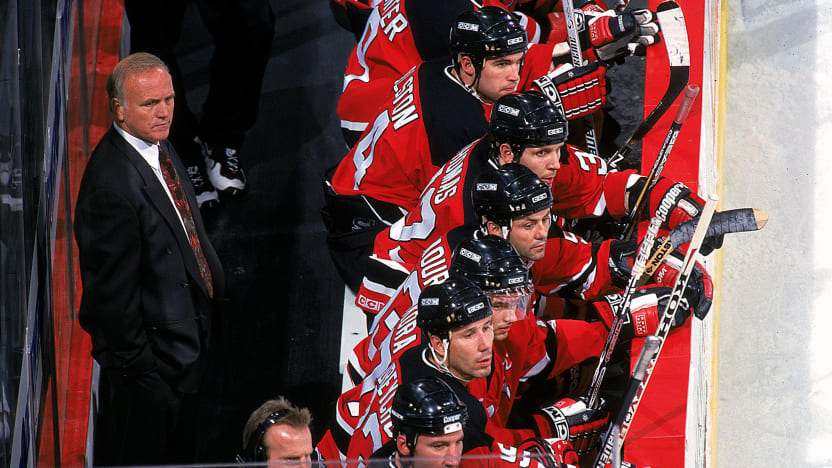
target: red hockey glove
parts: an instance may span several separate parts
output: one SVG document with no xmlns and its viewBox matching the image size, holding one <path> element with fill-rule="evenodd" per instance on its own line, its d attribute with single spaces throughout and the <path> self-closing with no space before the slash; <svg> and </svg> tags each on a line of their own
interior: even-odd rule
<svg viewBox="0 0 832 468">
<path fill-rule="evenodd" d="M 623 324 L 619 337 L 619 342 L 624 343 L 635 337 L 641 337 L 654 334 L 670 297 L 671 288 L 662 286 L 648 285 L 636 289 L 632 295 L 628 317 Z M 593 302 L 592 305 L 596 310 L 605 326 L 610 329 L 614 319 L 619 312 L 623 299 L 623 294 L 605 295 L 604 300 Z M 692 312 L 687 297 L 683 296 L 670 327 L 675 328 L 683 324 Z"/>
<path fill-rule="evenodd" d="M 681 223 L 701 214 L 705 204 L 704 200 L 694 193 L 684 184 L 680 182 L 675 182 L 662 176 L 646 194 L 650 216 L 659 216 L 663 221 L 662 228 L 672 229 Z M 721 247 L 723 240 L 723 236 L 707 237 L 699 251 L 704 256 L 709 255 L 712 251 Z M 633 206 L 645 179 L 641 180 L 628 190 L 630 206 Z"/>
<path fill-rule="evenodd" d="M 599 406 L 594 409 L 587 408 L 585 399 L 575 400 L 568 398 L 558 401 L 555 405 L 542 408 L 539 412 L 532 415 L 538 429 L 538 433 L 546 439 L 555 438 L 563 440 L 568 440 L 579 454 L 587 453 L 596 445 L 600 434 L 609 421 L 609 414 L 604 400 L 599 398 Z"/>
<path fill-rule="evenodd" d="M 705 269 L 703 265 L 697 261 L 693 269 L 688 281 L 684 296 L 692 307 L 694 315 L 700 319 L 704 319 L 707 315 L 711 307 L 713 300 L 713 282 L 711 277 Z M 678 277 L 684 258 L 684 254 L 677 250 L 671 253 L 665 260 L 656 270 L 653 276 L 655 283 L 672 288 Z"/>
<path fill-rule="evenodd" d="M 586 26 L 581 38 L 582 47 L 592 46 L 598 59 L 605 61 L 611 61 L 624 56 L 637 54 L 646 47 L 656 43 L 658 39 L 659 27 L 654 13 L 649 10 L 636 10 L 632 12 L 616 13 L 613 9 L 600 12 L 593 9 L 584 13 Z"/>
<path fill-rule="evenodd" d="M 542 466 L 563 467 L 567 465 L 577 465 L 579 461 L 578 455 L 571 443 L 566 440 L 554 439 L 533 438 L 523 441 L 518 447 L 518 451 L 524 451 L 530 454 L 536 454 L 546 461 Z"/>
<path fill-rule="evenodd" d="M 556 11 L 547 14 L 549 33 L 546 37 L 546 43 L 551 44 L 556 44 L 568 41 L 568 31 L 566 27 L 565 17 L 563 11 Z M 595 1 L 577 0 L 574 3 L 574 9 L 579 9 L 585 13 L 590 12 L 600 13 L 609 9 L 602 0 Z M 588 42 L 585 46 L 589 46 Z"/>
<path fill-rule="evenodd" d="M 606 83 L 605 78 L 606 68 L 598 62 L 594 62 L 588 65 L 576 68 L 569 64 L 560 65 L 547 75 L 540 77 L 533 82 L 534 89 L 538 89 L 550 99 L 556 106 L 560 103 L 567 119 L 573 119 L 585 116 L 599 110 L 606 101 Z"/>
</svg>

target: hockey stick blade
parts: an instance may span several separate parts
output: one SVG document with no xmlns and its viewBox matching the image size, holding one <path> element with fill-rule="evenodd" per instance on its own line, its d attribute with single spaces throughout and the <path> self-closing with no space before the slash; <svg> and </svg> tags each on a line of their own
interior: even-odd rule
<svg viewBox="0 0 832 468">
<path fill-rule="evenodd" d="M 671 106 L 688 83 L 690 71 L 690 64 L 689 47 L 685 22 L 682 10 L 675 1 L 670 0 L 659 4 L 656 11 L 669 61 L 670 73 L 668 87 L 658 104 L 630 135 L 625 144 L 616 151 L 610 158 L 608 164 L 614 168 L 633 151 L 636 145 L 652 128 Z"/>
<path fill-rule="evenodd" d="M 756 231 L 764 227 L 768 220 L 768 213 L 764 210 L 752 208 L 743 208 L 723 211 L 714 214 L 711 222 L 705 235 L 706 239 L 720 236 L 729 233 Z M 698 217 L 686 221 L 680 224 L 670 232 L 669 237 L 673 248 L 677 248 L 682 245 L 689 242 L 692 238 L 698 221 Z"/>
<path fill-rule="evenodd" d="M 763 228 L 768 220 L 768 213 L 764 210 L 753 208 L 741 208 L 714 213 L 712 220 L 705 235 L 705 239 L 710 239 L 730 233 L 747 232 L 755 231 Z M 641 283 L 643 285 L 658 267 L 673 250 L 691 241 L 699 216 L 681 223 L 672 230 L 669 235 L 664 237 L 659 245 L 653 253 L 645 268 Z"/>
</svg>

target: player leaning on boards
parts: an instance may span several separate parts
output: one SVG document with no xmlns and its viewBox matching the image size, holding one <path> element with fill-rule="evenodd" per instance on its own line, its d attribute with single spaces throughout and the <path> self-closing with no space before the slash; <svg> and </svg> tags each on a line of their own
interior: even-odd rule
<svg viewBox="0 0 832 468">
<path fill-rule="evenodd" d="M 498 7 L 487 7 L 480 10 L 460 14 L 451 31 L 451 57 L 425 62 L 407 72 L 385 94 L 388 98 L 356 145 L 341 161 L 325 182 L 326 205 L 323 214 L 329 232 L 328 243 L 335 264 L 348 286 L 356 292 L 361 279 L 374 235 L 415 207 L 419 195 L 439 167 L 446 162 L 462 147 L 486 132 L 491 108 L 495 100 L 518 89 L 529 89 L 534 79 L 549 73 L 563 94 L 567 112 L 576 111 L 575 118 L 596 110 L 604 103 L 603 67 L 589 66 L 576 70 L 554 69 L 553 55 L 557 53 L 553 45 L 528 45 L 525 32 L 515 16 Z"/>
</svg>

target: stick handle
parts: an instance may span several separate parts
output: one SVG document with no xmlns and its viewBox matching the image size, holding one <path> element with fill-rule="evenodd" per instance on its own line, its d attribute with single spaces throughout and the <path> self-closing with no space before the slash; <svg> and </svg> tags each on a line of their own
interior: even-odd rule
<svg viewBox="0 0 832 468">
<path fill-rule="evenodd" d="M 632 296 L 643 273 L 662 220 L 655 216 L 651 222 L 639 248 L 637 256 L 632 269 L 630 278 L 624 292 L 619 311 L 610 327 L 610 331 L 600 356 L 598 365 L 593 376 L 589 390 L 588 407 L 595 408 L 606 369 L 619 336 L 625 319 L 629 311 Z"/>
<path fill-rule="evenodd" d="M 655 352 L 645 372 L 644 377 L 627 409 L 621 428 L 619 437 L 622 444 L 625 440 L 628 430 L 640 403 L 643 394 L 649 381 L 665 341 L 669 333 L 675 313 L 679 306 L 688 281 L 712 217 L 718 200 L 715 195 L 711 195 L 707 200 L 686 255 L 679 275 L 672 290 L 666 307 L 659 324 L 655 335 L 660 341 L 658 348 Z"/>
<path fill-rule="evenodd" d="M 680 131 L 681 127 L 688 115 L 692 107 L 694 101 L 699 92 L 699 86 L 692 84 L 687 86 L 673 121 L 667 135 L 641 190 L 636 200 L 635 204 L 628 217 L 628 227 L 621 239 L 626 240 L 631 238 L 638 224 L 638 220 L 646 206 L 646 195 L 659 178 L 668 159 Z"/>
<path fill-rule="evenodd" d="M 644 339 L 643 347 L 633 371 L 632 376 L 620 408 L 608 430 L 604 435 L 594 464 L 594 468 L 605 468 L 605 466 L 610 460 L 615 458 L 620 448 L 620 433 L 622 424 L 626 416 L 629 405 L 635 396 L 651 361 L 660 344 L 660 340 L 657 336 L 650 335 Z"/>
</svg>

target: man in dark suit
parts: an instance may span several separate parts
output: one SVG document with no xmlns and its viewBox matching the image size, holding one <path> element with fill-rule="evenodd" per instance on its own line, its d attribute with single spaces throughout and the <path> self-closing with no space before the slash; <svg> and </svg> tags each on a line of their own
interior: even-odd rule
<svg viewBox="0 0 832 468">
<path fill-rule="evenodd" d="M 101 366 L 98 415 L 95 430 L 94 451 L 95 465 L 182 463 L 193 461 L 192 439 L 196 401 L 206 362 L 206 353 L 224 282 L 223 269 L 206 233 L 187 172 L 167 139 L 174 107 L 174 93 L 170 75 L 163 61 L 148 53 L 130 55 L 117 64 L 107 82 L 109 106 L 115 122 L 94 150 L 81 181 L 75 215 L 75 234 L 79 250 L 83 293 L 79 316 L 80 323 L 92 338 L 92 355 Z"/>
</svg>

